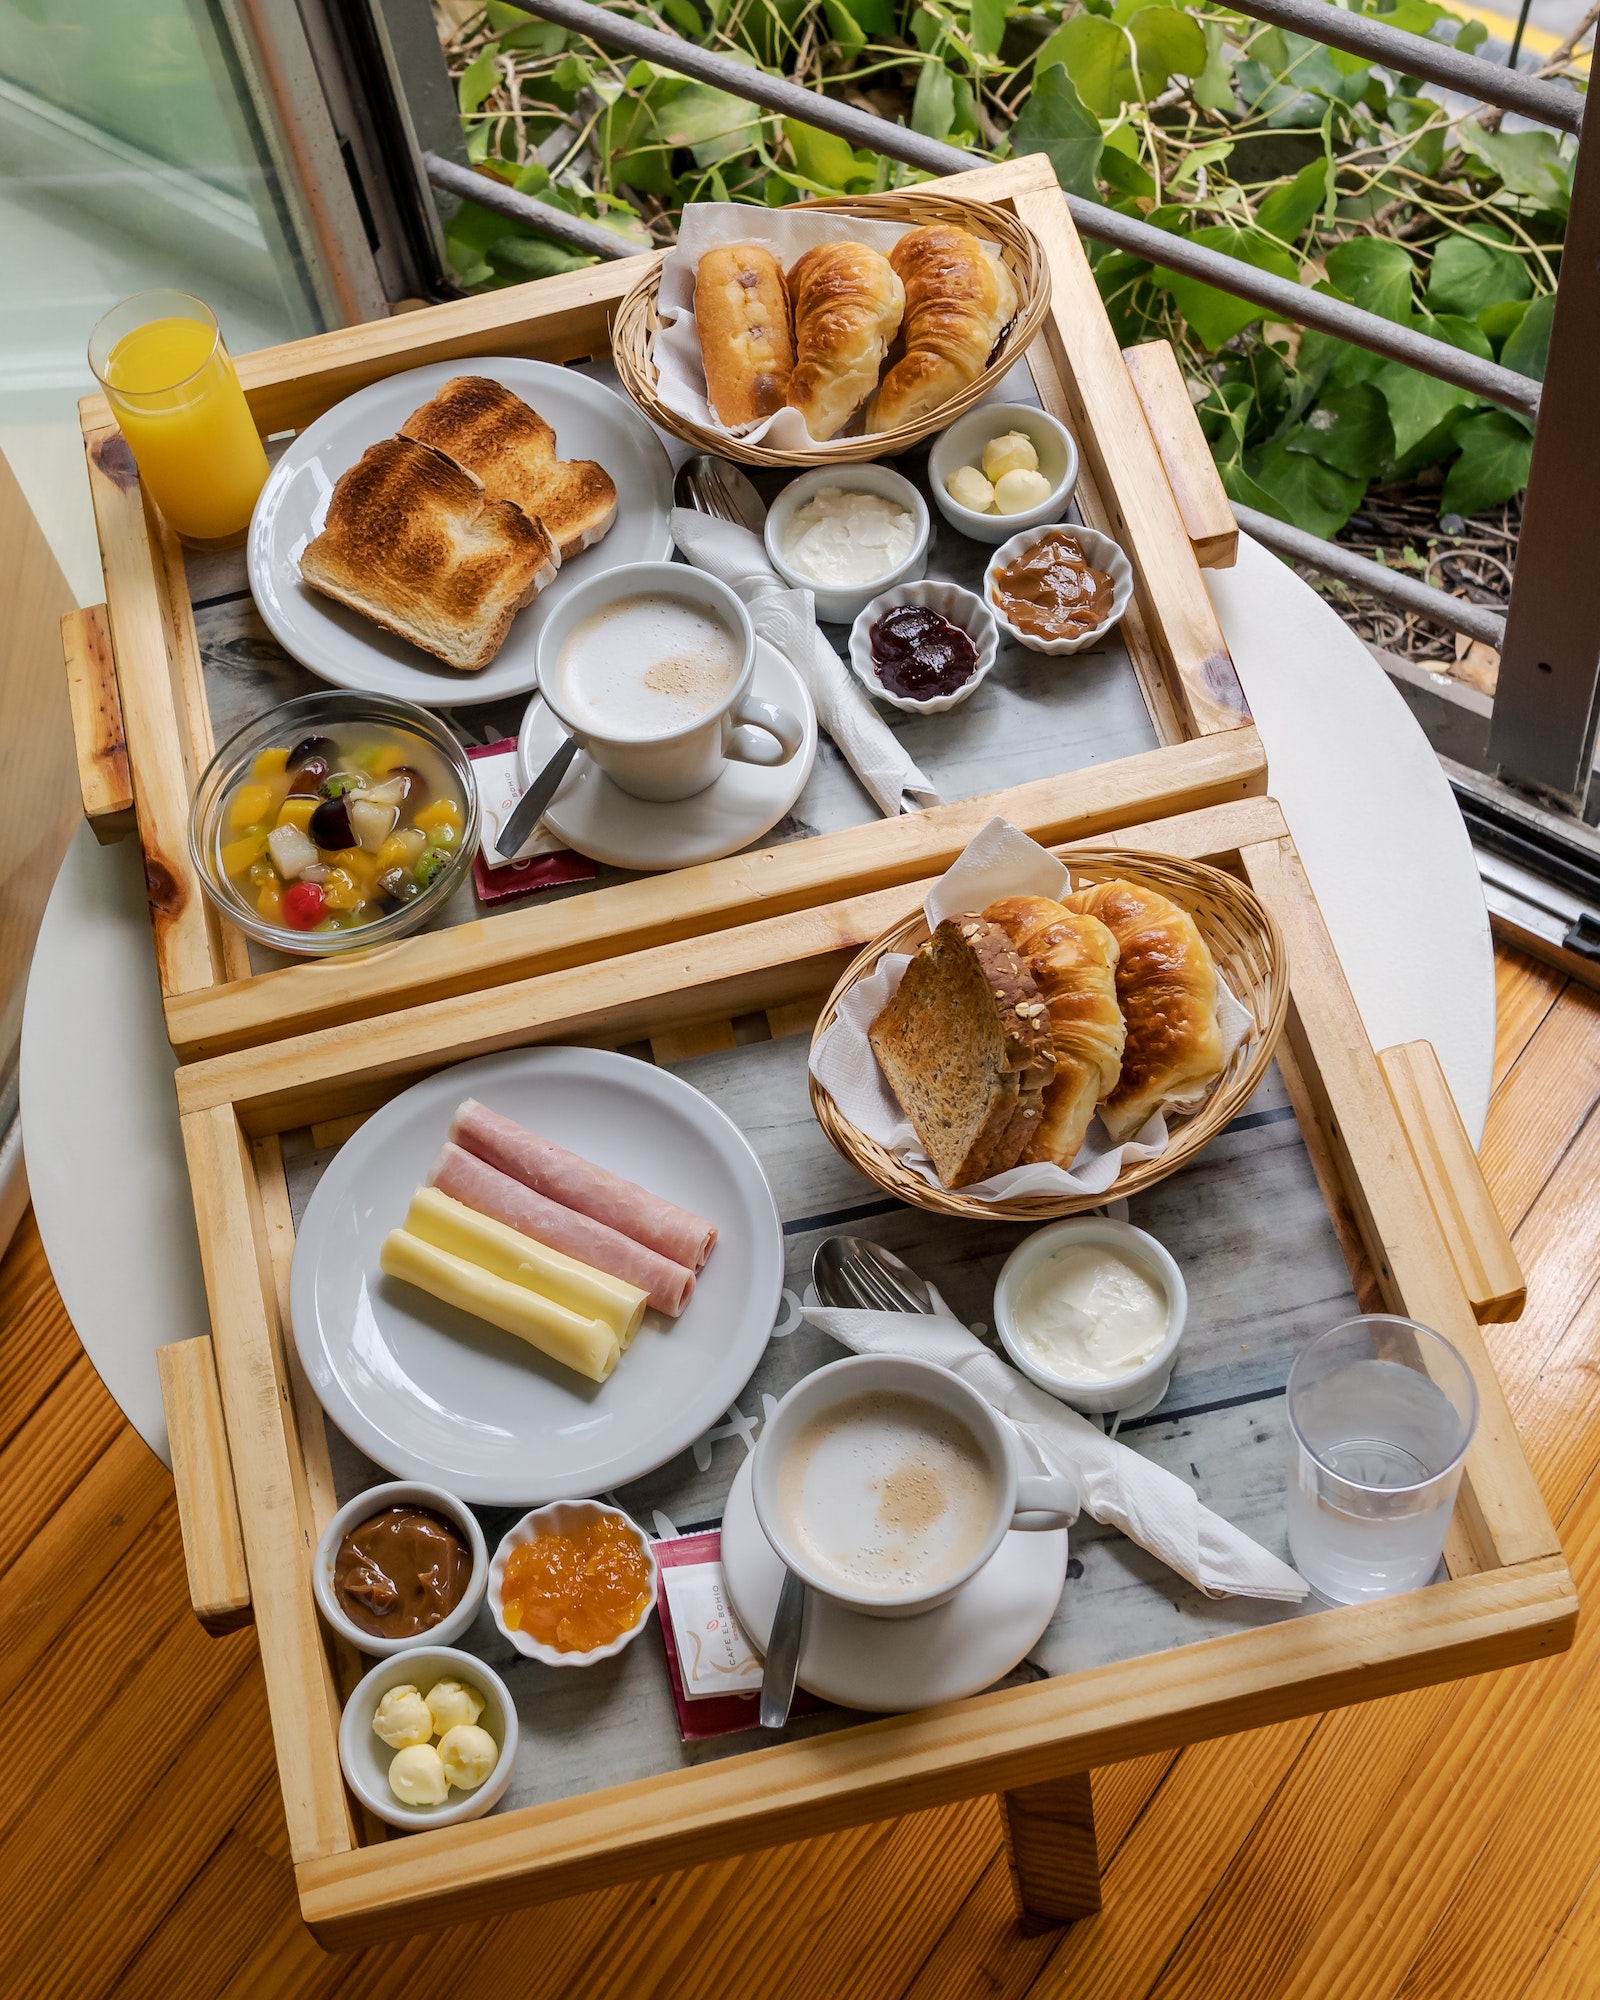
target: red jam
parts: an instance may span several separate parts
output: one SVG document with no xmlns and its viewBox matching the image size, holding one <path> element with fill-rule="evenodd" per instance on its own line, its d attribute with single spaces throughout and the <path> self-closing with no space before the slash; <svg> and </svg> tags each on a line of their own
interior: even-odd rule
<svg viewBox="0 0 1600 2000">
<path fill-rule="evenodd" d="M 923 700 L 955 692 L 971 678 L 977 667 L 977 653 L 969 634 L 928 607 L 910 604 L 889 609 L 870 629 L 871 659 L 880 682 L 889 692 L 906 699 Z"/>
</svg>

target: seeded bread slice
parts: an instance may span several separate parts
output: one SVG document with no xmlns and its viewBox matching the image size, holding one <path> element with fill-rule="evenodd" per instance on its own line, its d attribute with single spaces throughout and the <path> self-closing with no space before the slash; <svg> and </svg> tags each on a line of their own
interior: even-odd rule
<svg viewBox="0 0 1600 2000">
<path fill-rule="evenodd" d="M 941 923 L 913 957 L 897 991 L 872 1023 L 868 1039 L 894 1092 L 946 1188 L 966 1187 L 1017 1164 L 1039 1124 L 1044 1089 L 1055 1071 L 1048 1010 L 1025 963 L 999 928 L 970 913 Z"/>
</svg>

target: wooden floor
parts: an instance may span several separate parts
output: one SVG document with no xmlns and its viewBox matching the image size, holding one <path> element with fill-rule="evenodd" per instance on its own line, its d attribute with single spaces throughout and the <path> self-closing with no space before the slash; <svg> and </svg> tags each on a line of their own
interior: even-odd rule
<svg viewBox="0 0 1600 2000">
<path fill-rule="evenodd" d="M 536 2000 L 555 1995 L 624 2000 L 848 2000 L 1048 2000 L 1252 2000 L 1314 1994 L 1353 2000 L 1544 2000 L 1600 1994 L 1600 1620 L 1586 1610 L 1572 1652 L 1556 1660 L 1096 1772 L 1105 1910 L 1067 1932 L 1025 1938 L 1013 1922 L 994 1801 L 920 1815 L 342 1959 L 323 1955 L 298 1922 L 252 1634 L 210 1641 L 188 1615 L 171 1480 L 124 1421 L 76 1343 L 28 1219 L 0 1270 L 0 1710 L 10 1742 L 0 1792 L 0 1994 L 122 2000 L 387 2000 Z M 1492 1350 L 1582 1594 L 1600 1587 L 1600 997 L 1502 954 L 1496 1088 L 1482 1159 L 1531 1281 L 1525 1317 L 1491 1334 Z"/>
</svg>

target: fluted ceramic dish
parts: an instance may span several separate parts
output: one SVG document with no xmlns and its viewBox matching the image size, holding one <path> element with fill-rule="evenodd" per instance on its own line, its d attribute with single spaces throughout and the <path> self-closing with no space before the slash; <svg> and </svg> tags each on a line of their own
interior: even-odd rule
<svg viewBox="0 0 1600 2000">
<path fill-rule="evenodd" d="M 658 1592 L 658 1570 L 648 1534 L 620 1508 L 592 1500 L 555 1502 L 524 1515 L 503 1537 L 489 1565 L 488 1603 L 498 1629 L 519 1654 L 555 1667 L 584 1667 L 612 1657 L 624 1650 L 646 1627 Z M 547 1535 L 574 1534 L 606 1514 L 620 1519 L 641 1545 L 647 1566 L 649 1603 L 635 1623 L 607 1644 L 584 1651 L 564 1651 L 532 1638 L 523 1628 L 511 1629 L 505 1621 L 502 1594 L 506 1565 L 513 1550 Z"/>
<path fill-rule="evenodd" d="M 1066 656 L 1085 651 L 1099 643 L 1122 618 L 1131 600 L 1134 579 L 1129 561 L 1116 543 L 1098 531 L 1070 523 L 1040 526 L 1014 536 L 995 550 L 985 571 L 983 598 L 1001 628 L 1029 651 L 1052 656 Z M 1093 629 L 1073 639 L 1044 640 L 1021 630 L 1007 618 L 996 602 L 994 588 L 995 575 L 1058 525 L 1064 525 L 1082 549 L 1088 564 L 1112 576 L 1113 600 L 1110 615 Z"/>
<path fill-rule="evenodd" d="M 929 714 L 947 711 L 967 699 L 994 666 L 998 649 L 998 628 L 995 617 L 976 595 L 956 585 L 930 579 L 902 584 L 878 594 L 855 618 L 849 639 L 849 660 L 854 671 L 873 697 L 910 712 Z M 966 632 L 977 651 L 975 670 L 963 684 L 951 692 L 920 699 L 893 693 L 879 678 L 871 653 L 871 632 L 875 623 L 892 609 L 909 604 L 926 606 Z"/>
</svg>

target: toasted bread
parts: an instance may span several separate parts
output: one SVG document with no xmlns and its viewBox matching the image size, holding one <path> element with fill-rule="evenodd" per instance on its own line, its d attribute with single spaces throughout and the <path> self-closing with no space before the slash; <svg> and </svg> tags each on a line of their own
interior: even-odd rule
<svg viewBox="0 0 1600 2000">
<path fill-rule="evenodd" d="M 970 913 L 943 921 L 912 958 L 897 991 L 871 1024 L 868 1038 L 894 1093 L 946 1188 L 962 1188 L 1004 1171 L 1021 1160 L 1039 1124 L 1044 1090 L 1055 1070 L 1048 1010 L 1025 963 L 998 927 Z"/>
<path fill-rule="evenodd" d="M 533 408 L 499 383 L 486 377 L 462 376 L 448 381 L 435 397 L 410 415 L 399 433 L 443 451 L 482 480 L 491 499 L 512 501 L 543 524 L 565 560 L 602 539 L 615 521 L 618 494 L 612 478 L 594 461 L 557 459 L 555 431 Z"/>
<path fill-rule="evenodd" d="M 308 584 L 461 671 L 479 671 L 495 657 L 518 611 L 555 577 L 560 559 L 548 530 L 510 501 L 489 499 L 481 480 L 444 454 L 406 437 L 391 437 L 373 446 L 336 482 L 324 527 L 301 554 L 301 575 Z"/>
</svg>

